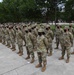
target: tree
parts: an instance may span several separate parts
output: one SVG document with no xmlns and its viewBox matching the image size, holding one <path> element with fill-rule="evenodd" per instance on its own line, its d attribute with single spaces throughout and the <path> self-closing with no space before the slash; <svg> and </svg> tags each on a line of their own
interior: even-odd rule
<svg viewBox="0 0 74 75">
<path fill-rule="evenodd" d="M 74 0 L 68 0 L 67 2 L 66 0 L 65 11 L 65 18 L 67 22 L 70 22 L 74 20 L 74 16 L 73 18 L 74 14 Z"/>
</svg>

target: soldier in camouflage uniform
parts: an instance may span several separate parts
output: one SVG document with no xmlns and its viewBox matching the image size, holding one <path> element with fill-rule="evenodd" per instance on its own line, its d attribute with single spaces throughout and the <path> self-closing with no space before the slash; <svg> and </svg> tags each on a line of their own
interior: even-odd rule
<svg viewBox="0 0 74 75">
<path fill-rule="evenodd" d="M 71 24 L 69 26 L 69 33 L 70 31 L 73 35 L 74 38 L 74 30 Z M 70 54 L 74 54 L 74 49 L 73 52 Z M 73 44 L 72 45 L 73 47 Z"/>
<path fill-rule="evenodd" d="M 37 66 L 36 64 L 36 68 L 42 67 L 41 71 L 44 72 L 46 70 L 47 58 L 46 60 L 47 54 L 48 42 L 47 38 L 44 36 L 45 34 L 43 30 L 41 29 L 38 30 L 37 45 L 37 51 L 39 64 Z M 42 64 L 43 64 L 43 65 L 42 66 Z"/>
<path fill-rule="evenodd" d="M 27 26 L 25 25 L 24 25 L 22 30 L 23 36 L 25 36 L 25 30 Z M 23 37 L 24 43 L 24 47 L 25 45 L 25 38 Z"/>
<path fill-rule="evenodd" d="M 19 52 L 16 54 L 20 54 L 18 55 L 21 56 L 23 55 L 23 35 L 20 27 L 16 27 L 16 38 L 18 46 Z"/>
<path fill-rule="evenodd" d="M 2 44 L 6 44 L 5 39 L 5 30 L 6 30 L 5 26 L 2 26 L 1 35 L 2 33 Z"/>
<path fill-rule="evenodd" d="M 6 26 L 5 35 L 7 45 L 5 46 L 11 47 L 10 43 L 10 39 L 9 30 L 9 26 L 8 25 Z"/>
<path fill-rule="evenodd" d="M 33 46 L 33 47 L 36 52 L 37 48 L 37 38 L 38 34 L 35 24 L 32 28 L 32 33 L 34 37 Z"/>
<path fill-rule="evenodd" d="M 56 48 L 54 49 L 58 49 L 59 44 L 60 42 L 60 37 L 62 32 L 63 34 L 63 30 L 59 27 L 61 26 L 57 25 L 56 36 Z"/>
<path fill-rule="evenodd" d="M 50 56 L 52 55 L 52 43 L 54 36 L 53 35 L 53 31 L 51 30 L 49 25 L 48 24 L 46 28 L 47 32 L 46 35 L 45 35 L 48 40 L 49 44 L 49 48 L 46 50 L 49 50 L 50 48 L 50 53 L 47 51 L 49 57 Z"/>
<path fill-rule="evenodd" d="M 59 35 L 60 41 L 61 49 L 63 49 L 63 40 L 62 42 L 64 30 L 63 31 L 62 26 L 60 26 L 60 32 L 61 30 L 60 35 L 60 37 Z"/>
<path fill-rule="evenodd" d="M 63 37 L 62 42 L 63 40 L 63 45 L 62 56 L 58 59 L 60 60 L 64 59 L 65 51 L 67 51 L 67 58 L 66 63 L 69 63 L 70 56 L 70 52 L 71 46 L 73 42 L 73 37 L 72 32 L 71 34 L 68 30 L 68 27 L 65 27 Z"/>
<path fill-rule="evenodd" d="M 73 25 L 69 25 L 69 33 L 70 31 L 73 35 L 74 34 L 74 30 L 72 26 Z"/>
<path fill-rule="evenodd" d="M 34 53 L 33 45 L 34 37 L 35 36 L 33 36 L 31 28 L 29 28 L 27 29 L 26 27 L 25 32 L 26 32 L 25 37 L 25 39 L 27 52 L 28 57 L 27 55 L 26 60 L 29 59 L 30 59 L 30 54 L 32 59 L 30 63 L 33 63 L 34 61 L 34 56 L 35 58 Z"/>
<path fill-rule="evenodd" d="M 0 43 L 2 43 L 2 26 L 0 24 Z"/>
<path fill-rule="evenodd" d="M 9 33 L 11 42 L 12 48 L 11 47 L 12 51 L 13 51 L 17 50 L 15 48 L 15 34 L 13 28 L 13 26 L 10 26 L 9 29 Z"/>
</svg>

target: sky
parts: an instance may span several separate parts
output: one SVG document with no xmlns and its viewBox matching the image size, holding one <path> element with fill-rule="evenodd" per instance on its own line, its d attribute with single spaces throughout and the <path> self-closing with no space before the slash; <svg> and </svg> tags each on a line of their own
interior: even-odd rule
<svg viewBox="0 0 74 75">
<path fill-rule="evenodd" d="M 1 3 L 3 1 L 1 0 L 0 0 Z"/>
</svg>

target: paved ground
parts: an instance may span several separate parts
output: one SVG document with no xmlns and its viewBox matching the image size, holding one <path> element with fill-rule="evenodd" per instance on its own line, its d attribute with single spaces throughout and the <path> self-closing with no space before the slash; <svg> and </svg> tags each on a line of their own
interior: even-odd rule
<svg viewBox="0 0 74 75">
<path fill-rule="evenodd" d="M 66 64 L 68 63 L 65 63 L 66 57 L 65 55 L 65 59 L 61 61 L 58 60 L 58 59 L 61 55 L 61 50 L 53 50 L 53 56 L 49 57 L 47 57 L 48 62 L 47 63 L 47 67 L 46 71 L 42 73 L 41 70 L 41 68 L 35 68 L 35 65 L 38 63 L 37 58 L 36 51 L 35 54 L 36 58 L 34 63 L 32 64 L 30 64 L 30 60 L 25 60 L 26 54 L 26 50 L 24 46 L 24 55 L 21 57 L 16 54 L 16 53 L 18 50 L 18 49 L 14 52 L 10 51 L 12 50 L 10 49 L 5 46 L 1 44 L 0 45 L 0 75 L 74 75 L 74 55 L 71 55 L 70 63 Z M 53 44 L 53 49 L 55 46 L 55 44 Z"/>
</svg>

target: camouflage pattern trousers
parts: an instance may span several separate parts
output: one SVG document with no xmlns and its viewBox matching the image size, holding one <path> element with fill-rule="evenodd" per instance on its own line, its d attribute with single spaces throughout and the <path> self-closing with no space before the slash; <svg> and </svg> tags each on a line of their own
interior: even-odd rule
<svg viewBox="0 0 74 75">
<path fill-rule="evenodd" d="M 60 38 L 58 37 L 56 37 L 56 46 L 58 47 L 60 42 Z"/>
<path fill-rule="evenodd" d="M 46 60 L 47 54 L 46 52 L 37 52 L 38 56 L 38 59 L 39 63 L 40 63 L 44 62 L 42 63 L 47 64 L 47 58 Z"/>
<path fill-rule="evenodd" d="M 31 55 L 32 58 L 34 58 L 34 50 L 32 45 L 28 45 L 27 47 L 26 45 L 27 55 Z"/>
<path fill-rule="evenodd" d="M 21 39 L 17 40 L 17 42 L 19 51 L 23 51 L 23 41 L 24 40 Z"/>
<path fill-rule="evenodd" d="M 49 51 L 52 52 L 52 43 L 53 42 L 49 43 L 48 48 Z"/>
<path fill-rule="evenodd" d="M 12 47 L 16 48 L 15 47 L 15 38 L 11 38 L 11 43 Z"/>
<path fill-rule="evenodd" d="M 67 52 L 67 58 L 70 58 L 70 52 L 71 46 L 64 46 L 63 44 L 62 49 L 62 56 L 64 57 L 66 50 Z"/>
<path fill-rule="evenodd" d="M 0 42 L 2 42 L 2 36 L 0 34 Z"/>
<path fill-rule="evenodd" d="M 2 35 L 2 43 L 5 44 L 5 35 Z"/>
<path fill-rule="evenodd" d="M 10 45 L 10 38 L 7 34 L 5 37 L 6 37 L 6 42 L 9 47 Z"/>
</svg>

